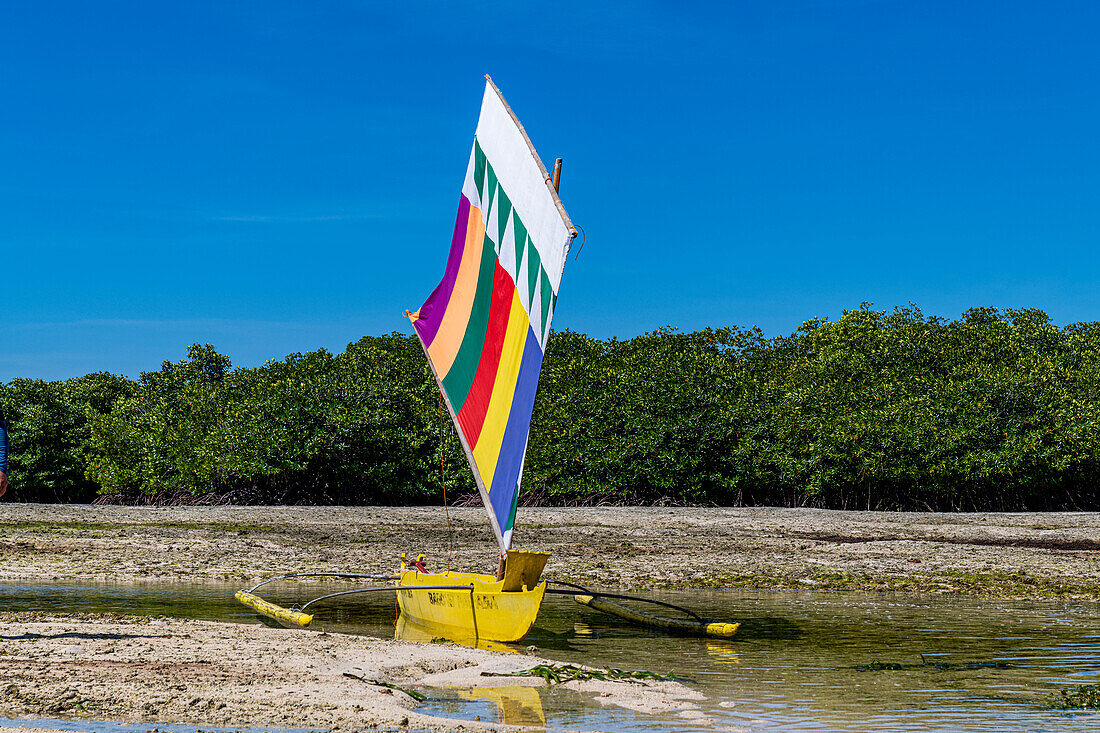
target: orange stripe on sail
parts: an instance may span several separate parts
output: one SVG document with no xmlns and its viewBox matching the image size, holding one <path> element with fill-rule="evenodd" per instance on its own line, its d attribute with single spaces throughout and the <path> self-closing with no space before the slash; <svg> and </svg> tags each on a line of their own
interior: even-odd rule
<svg viewBox="0 0 1100 733">
<path fill-rule="evenodd" d="M 485 487 L 491 487 L 511 407 L 522 360 L 526 338 L 530 327 L 530 321 L 523 306 L 518 290 L 513 293 L 513 299 L 505 338 L 501 353 L 495 381 L 486 414 L 477 445 L 472 452 Z"/>
<path fill-rule="evenodd" d="M 484 223 L 481 210 L 476 207 L 471 207 L 465 245 L 457 276 L 452 293 L 438 331 L 428 351 L 438 377 L 442 380 L 451 368 L 463 339 L 468 324 L 477 287 L 480 265 L 485 239 Z"/>
<path fill-rule="evenodd" d="M 497 374 L 502 349 L 505 341 L 515 286 L 511 277 L 498 262 L 494 275 L 494 287 L 489 318 L 480 360 L 472 384 L 456 417 L 471 449 L 476 447 L 484 422 Z"/>
</svg>

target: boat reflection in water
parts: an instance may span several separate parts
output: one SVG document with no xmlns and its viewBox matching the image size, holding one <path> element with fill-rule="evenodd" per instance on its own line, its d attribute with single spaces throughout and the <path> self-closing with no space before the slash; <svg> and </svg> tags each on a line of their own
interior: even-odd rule
<svg viewBox="0 0 1100 733">
<path fill-rule="evenodd" d="M 706 650 L 708 655 L 716 662 L 720 664 L 740 664 L 740 660 L 737 651 L 731 643 L 727 642 L 707 639 L 706 644 Z"/>
<path fill-rule="evenodd" d="M 546 719 L 538 689 L 524 686 L 502 686 L 498 687 L 486 687 L 452 688 L 456 693 L 464 699 L 472 701 L 486 700 L 495 704 L 498 711 L 498 723 L 508 725 L 534 726 L 545 727 Z"/>
<path fill-rule="evenodd" d="M 513 685 L 492 687 L 465 687 L 447 688 L 463 699 L 471 701 L 485 701 L 495 704 L 497 711 L 497 722 L 501 724 L 545 727 L 546 719 L 538 689 L 530 686 Z M 519 653 L 520 646 L 454 634 L 442 638 L 438 632 L 411 621 L 403 614 L 397 618 L 394 639 L 426 643 L 452 643 L 468 647 L 502 652 Z"/>
<path fill-rule="evenodd" d="M 471 634 L 464 634 L 455 629 L 451 629 L 445 633 L 437 629 L 432 629 L 412 621 L 404 614 L 400 614 L 397 620 L 394 639 L 399 640 L 426 643 L 451 643 L 468 647 L 501 652 L 518 653 L 522 647 L 510 644 L 478 638 Z"/>
</svg>

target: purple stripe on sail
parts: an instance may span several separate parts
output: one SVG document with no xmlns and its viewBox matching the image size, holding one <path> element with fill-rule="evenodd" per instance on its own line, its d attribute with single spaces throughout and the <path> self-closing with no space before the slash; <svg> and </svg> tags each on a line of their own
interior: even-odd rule
<svg viewBox="0 0 1100 733">
<path fill-rule="evenodd" d="M 466 240 L 471 204 L 464 194 L 460 194 L 460 203 L 447 264 L 443 278 L 419 310 L 419 316 L 413 325 L 425 347 L 429 347 L 437 334 L 452 293 L 458 274 Z"/>
<path fill-rule="evenodd" d="M 533 332 L 529 327 L 516 386 L 489 495 L 493 510 L 502 532 L 512 528 L 508 521 L 511 517 L 511 510 L 523 462 L 543 357 L 543 352 Z"/>
</svg>

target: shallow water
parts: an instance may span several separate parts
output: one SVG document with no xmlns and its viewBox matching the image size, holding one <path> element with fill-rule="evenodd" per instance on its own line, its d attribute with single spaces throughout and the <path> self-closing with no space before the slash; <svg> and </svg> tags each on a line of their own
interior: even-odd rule
<svg viewBox="0 0 1100 733">
<path fill-rule="evenodd" d="M 728 641 L 664 636 L 619 624 L 564 597 L 548 597 L 538 623 L 524 644 L 538 646 L 542 656 L 566 662 L 677 673 L 707 696 L 688 717 L 653 718 L 602 706 L 585 695 L 558 690 L 533 697 L 506 684 L 488 692 L 464 690 L 433 691 L 419 711 L 457 717 L 537 724 L 544 720 L 550 728 L 685 730 L 720 728 L 753 731 L 1088 731 L 1100 729 L 1100 713 L 1043 711 L 1016 698 L 1037 699 L 1061 688 L 1100 681 L 1100 611 L 1094 603 L 981 600 L 861 593 L 706 591 L 651 593 L 653 597 L 688 606 L 705 616 L 743 622 L 738 636 Z M 252 622 L 258 617 L 232 599 L 233 585 L 34 584 L 0 586 L 0 606 L 8 610 L 104 611 Z M 319 607 L 314 623 L 329 630 L 393 637 L 394 601 L 389 593 L 338 599 Z M 265 586 L 264 597 L 287 606 L 347 586 L 336 583 Z M 873 669 L 874 664 L 902 665 L 901 669 Z"/>
</svg>

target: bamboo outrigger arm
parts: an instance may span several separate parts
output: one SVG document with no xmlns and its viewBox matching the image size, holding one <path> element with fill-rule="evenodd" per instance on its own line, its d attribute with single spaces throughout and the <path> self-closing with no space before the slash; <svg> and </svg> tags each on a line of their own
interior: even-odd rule
<svg viewBox="0 0 1100 733">
<path fill-rule="evenodd" d="M 289 573 L 275 576 L 264 580 L 248 589 L 246 593 L 253 593 L 259 588 L 266 584 L 280 580 L 307 577 L 328 577 L 349 579 L 395 580 L 398 577 L 394 574 L 388 574 L 384 575 L 378 574 L 345 573 L 335 572 L 300 572 L 298 573 Z"/>
<path fill-rule="evenodd" d="M 246 590 L 240 590 L 235 594 L 235 598 L 244 605 L 264 615 L 277 620 L 302 627 L 308 627 L 312 621 L 313 615 L 304 613 L 299 609 L 289 609 L 267 601 L 255 594 L 257 589 L 269 583 L 287 579 L 309 577 L 330 577 L 352 579 L 367 579 L 392 580 L 397 576 L 371 574 L 328 572 L 303 572 L 278 575 L 264 580 Z"/>
<path fill-rule="evenodd" d="M 574 598 L 576 602 L 607 614 L 647 627 L 664 629 L 671 632 L 701 636 L 730 637 L 735 635 L 740 625 L 739 623 L 712 622 L 704 620 L 672 618 L 645 613 L 596 595 L 576 594 Z"/>
</svg>

